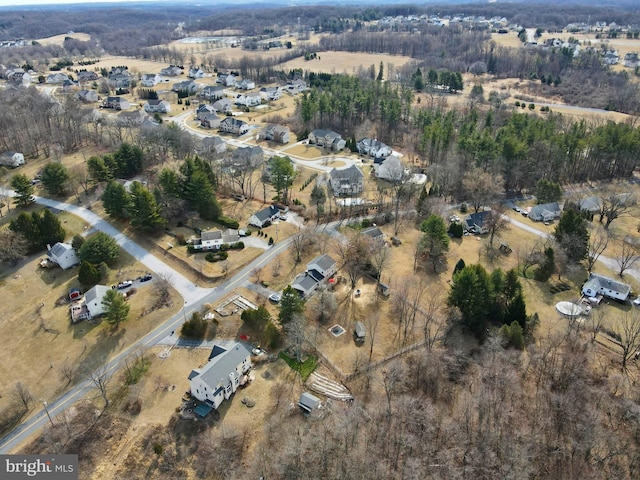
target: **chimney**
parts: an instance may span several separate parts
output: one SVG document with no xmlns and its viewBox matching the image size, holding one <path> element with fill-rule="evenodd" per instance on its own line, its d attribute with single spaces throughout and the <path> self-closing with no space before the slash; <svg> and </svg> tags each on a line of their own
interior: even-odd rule
<svg viewBox="0 0 640 480">
<path fill-rule="evenodd" d="M 47 251 L 50 251 L 51 249 L 51 248 L 50 244 L 47 244 Z"/>
</svg>

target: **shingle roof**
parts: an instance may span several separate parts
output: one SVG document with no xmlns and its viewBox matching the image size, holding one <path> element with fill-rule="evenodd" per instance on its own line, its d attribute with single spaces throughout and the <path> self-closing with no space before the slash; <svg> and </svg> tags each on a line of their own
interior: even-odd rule
<svg viewBox="0 0 640 480">
<path fill-rule="evenodd" d="M 221 383 L 226 384 L 230 382 L 229 376 L 243 360 L 250 356 L 251 350 L 244 344 L 238 342 L 228 349 L 213 357 L 201 370 L 200 376 L 204 382 L 212 388 Z"/>
<path fill-rule="evenodd" d="M 50 253 L 51 255 L 55 257 L 59 257 L 65 254 L 67 250 L 71 250 L 74 248 L 69 244 L 58 242 L 51 248 Z"/>
<path fill-rule="evenodd" d="M 377 227 L 370 227 L 362 231 L 362 234 L 372 238 L 374 239 L 379 237 L 383 235 L 383 232 Z"/>
<path fill-rule="evenodd" d="M 201 239 L 202 241 L 206 241 L 220 239 L 222 238 L 222 232 L 218 230 L 215 230 L 211 231 L 201 232 Z"/>
<path fill-rule="evenodd" d="M 331 178 L 335 180 L 343 179 L 356 180 L 356 181 L 364 177 L 364 175 L 360 169 L 356 165 L 352 164 L 351 166 L 345 169 L 340 170 L 333 168 L 330 173 Z"/>
<path fill-rule="evenodd" d="M 85 293 L 85 303 L 89 303 L 97 299 L 104 297 L 105 293 L 111 289 L 110 287 L 102 285 L 96 285 Z"/>
<path fill-rule="evenodd" d="M 291 285 L 292 288 L 301 292 L 305 294 L 315 287 L 319 283 L 312 275 L 307 272 L 304 272 L 296 277 L 294 281 Z"/>
<path fill-rule="evenodd" d="M 592 286 L 598 290 L 601 288 L 612 290 L 623 295 L 628 295 L 631 289 L 630 285 L 620 282 L 618 282 L 610 278 L 591 273 L 588 281 L 586 282 L 584 287 Z"/>
<path fill-rule="evenodd" d="M 336 265 L 336 261 L 328 255 L 324 254 L 315 258 L 308 264 L 308 268 L 311 269 L 313 265 L 316 265 L 325 271 L 331 268 Z"/>
<path fill-rule="evenodd" d="M 255 213 L 254 216 L 260 220 L 262 222 L 263 222 L 272 217 L 280 213 L 278 207 L 272 205 L 268 207 Z"/>
</svg>

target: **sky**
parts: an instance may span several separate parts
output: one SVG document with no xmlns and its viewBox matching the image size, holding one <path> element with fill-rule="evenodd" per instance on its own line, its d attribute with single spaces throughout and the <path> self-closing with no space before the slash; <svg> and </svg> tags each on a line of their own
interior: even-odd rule
<svg viewBox="0 0 640 480">
<path fill-rule="evenodd" d="M 126 2 L 131 3 L 131 0 L 59 0 L 0 0 L 0 7 L 4 7 L 9 6 L 14 7 L 17 9 L 22 6 L 45 5 L 68 4 L 76 4 L 99 3 L 122 3 Z M 156 2 L 159 0 L 135 0 L 135 2 L 148 1 L 152 1 Z"/>
</svg>

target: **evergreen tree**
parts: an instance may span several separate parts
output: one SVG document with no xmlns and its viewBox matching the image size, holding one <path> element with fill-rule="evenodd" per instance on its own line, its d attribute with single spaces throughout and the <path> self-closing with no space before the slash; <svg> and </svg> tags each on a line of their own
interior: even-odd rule
<svg viewBox="0 0 640 480">
<path fill-rule="evenodd" d="M 376 80 L 378 81 L 382 81 L 384 76 L 384 70 L 383 63 L 381 60 L 380 64 L 379 69 Z"/>
<path fill-rule="evenodd" d="M 278 317 L 279 322 L 283 325 L 290 322 L 295 315 L 303 313 L 305 306 L 305 302 L 298 292 L 289 285 L 283 291 L 280 303 L 280 309 Z"/>
<path fill-rule="evenodd" d="M 572 209 L 568 209 L 563 212 L 555 229 L 554 235 L 557 242 L 565 252 L 569 260 L 573 262 L 578 262 L 586 257 L 588 250 L 589 233 L 587 229 L 587 223 L 585 219 Z"/>
<path fill-rule="evenodd" d="M 100 280 L 101 276 L 99 270 L 91 262 L 83 261 L 80 266 L 78 274 L 78 279 L 81 284 L 86 285 L 93 285 L 97 284 Z"/>
<path fill-rule="evenodd" d="M 526 311 L 526 304 L 523 295 L 520 291 L 511 301 L 508 305 L 505 313 L 503 323 L 509 323 L 516 322 L 522 327 L 522 331 L 526 332 L 527 328 L 527 324 L 528 318 Z"/>
<path fill-rule="evenodd" d="M 420 228 L 423 233 L 420 243 L 422 249 L 428 256 L 434 272 L 437 273 L 437 268 L 444 260 L 445 255 L 449 247 L 449 239 L 444 221 L 440 215 L 432 214 L 422 223 Z"/>
<path fill-rule="evenodd" d="M 40 246 L 53 245 L 59 242 L 63 242 L 66 236 L 66 232 L 57 216 L 50 209 L 44 209 L 41 215 L 36 212 L 32 212 L 33 222 L 37 225 L 38 235 L 38 242 Z"/>
<path fill-rule="evenodd" d="M 66 186 L 69 176 L 66 167 L 60 163 L 49 163 L 43 168 L 41 180 L 44 187 L 49 194 L 56 196 L 65 194 Z"/>
<path fill-rule="evenodd" d="M 135 229 L 146 232 L 151 232 L 156 231 L 162 228 L 166 225 L 166 221 L 160 216 L 160 209 L 156 202 L 155 197 L 138 181 L 132 183 L 130 196 L 131 200 L 130 208 L 131 214 L 131 224 Z"/>
<path fill-rule="evenodd" d="M 540 204 L 555 202 L 560 200 L 562 196 L 563 192 L 562 186 L 558 183 L 545 179 L 540 179 L 536 184 L 536 193 L 537 203 Z"/>
<path fill-rule="evenodd" d="M 524 338 L 523 329 L 519 323 L 515 321 L 508 325 L 503 325 L 500 330 L 500 332 L 507 344 L 507 346 L 511 346 L 519 350 L 524 349 L 525 343 Z"/>
<path fill-rule="evenodd" d="M 34 187 L 26 175 L 22 174 L 18 174 L 13 176 L 10 183 L 16 194 L 15 198 L 15 202 L 18 207 L 25 207 L 33 203 L 35 200 L 33 196 Z"/>
<path fill-rule="evenodd" d="M 452 276 L 454 276 L 463 269 L 466 267 L 465 263 L 463 259 L 460 259 L 456 264 L 454 268 Z"/>
<path fill-rule="evenodd" d="M 87 168 L 90 176 L 94 181 L 99 182 L 103 182 L 108 181 L 113 178 L 113 174 L 111 170 L 105 161 L 105 157 L 91 156 L 87 161 Z"/>
<path fill-rule="evenodd" d="M 130 309 L 130 305 L 126 301 L 125 297 L 121 293 L 114 289 L 112 289 L 107 291 L 102 301 L 102 304 L 105 308 L 105 316 L 108 322 L 117 329 L 120 323 L 126 321 L 128 317 Z"/>
<path fill-rule="evenodd" d="M 475 336 L 479 339 L 483 339 L 486 334 L 486 327 L 491 305 L 491 295 L 489 277 L 485 269 L 479 265 L 471 265 L 464 268 L 454 276 L 447 302 L 450 307 L 456 307 L 460 312 L 462 316 L 461 321 L 471 332 Z"/>
<path fill-rule="evenodd" d="M 103 232 L 98 232 L 87 239 L 83 244 L 79 252 L 79 256 L 82 261 L 86 261 L 95 265 L 105 262 L 109 264 L 115 261 L 119 255 L 119 247 L 114 239 L 105 233 Z"/>
<path fill-rule="evenodd" d="M 549 280 L 553 273 L 555 269 L 555 256 L 554 251 L 552 247 L 547 247 L 544 252 L 544 260 L 542 264 L 535 270 L 534 275 L 534 279 L 541 282 L 545 282 Z"/>
<path fill-rule="evenodd" d="M 72 242 L 72 246 L 76 252 L 77 253 L 80 249 L 85 240 L 85 238 L 81 235 L 77 234 L 73 237 Z"/>
<path fill-rule="evenodd" d="M 108 184 L 102 196 L 103 207 L 108 215 L 116 219 L 123 219 L 129 217 L 128 210 L 131 204 L 131 198 L 121 183 L 111 180 Z"/>
<path fill-rule="evenodd" d="M 317 211 L 317 223 L 319 223 L 320 217 L 324 212 L 324 206 L 326 202 L 326 197 L 325 190 L 317 183 L 315 183 L 310 196 L 310 204 L 315 206 Z"/>
</svg>

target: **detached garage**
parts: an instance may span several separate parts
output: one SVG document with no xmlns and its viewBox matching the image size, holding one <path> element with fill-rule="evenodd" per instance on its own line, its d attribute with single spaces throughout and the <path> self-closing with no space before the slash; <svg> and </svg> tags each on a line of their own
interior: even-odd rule
<svg viewBox="0 0 640 480">
<path fill-rule="evenodd" d="M 321 403 L 320 399 L 308 392 L 306 392 L 301 395 L 299 399 L 298 406 L 306 413 L 310 413 L 317 409 L 321 407 Z"/>
</svg>

